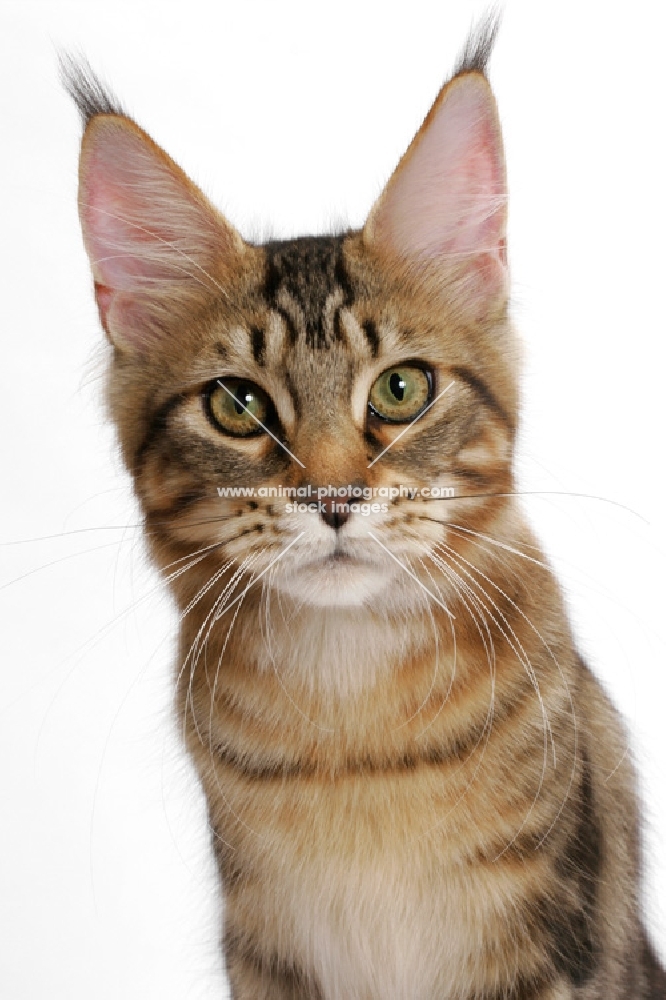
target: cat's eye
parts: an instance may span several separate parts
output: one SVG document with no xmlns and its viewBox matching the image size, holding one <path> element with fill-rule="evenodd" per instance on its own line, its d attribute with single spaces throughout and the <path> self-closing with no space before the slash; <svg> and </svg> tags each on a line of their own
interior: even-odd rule
<svg viewBox="0 0 666 1000">
<path fill-rule="evenodd" d="M 385 421 L 396 423 L 408 422 L 414 419 L 426 406 L 431 401 L 434 381 L 432 373 L 428 368 L 411 363 L 387 369 L 379 376 L 371 388 L 368 404 L 372 414 Z"/>
<path fill-rule="evenodd" d="M 271 421 L 274 413 L 273 406 L 269 397 L 259 386 L 250 381 L 237 378 L 218 379 L 209 387 L 205 396 L 205 404 L 208 416 L 215 427 L 225 433 L 235 436 L 244 437 L 262 433 L 264 425 Z"/>
</svg>

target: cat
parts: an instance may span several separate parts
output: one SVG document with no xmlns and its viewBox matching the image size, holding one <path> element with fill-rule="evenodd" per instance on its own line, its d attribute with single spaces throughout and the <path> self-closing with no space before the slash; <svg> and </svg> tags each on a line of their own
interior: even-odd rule
<svg viewBox="0 0 666 1000">
<path fill-rule="evenodd" d="M 107 401 L 143 512 L 149 547 L 180 608 L 177 702 L 185 739 L 204 788 L 225 900 L 224 954 L 234 1000 L 602 1000 L 655 1000 L 666 996 L 666 980 L 642 923 L 640 908 L 640 821 L 633 770 L 621 721 L 575 648 L 557 582 L 524 521 L 514 492 L 512 464 L 518 409 L 518 360 L 510 319 L 506 234 L 507 186 L 498 113 L 486 72 L 498 22 L 491 17 L 471 35 L 457 66 L 360 230 L 257 244 L 247 242 L 109 94 L 85 64 L 64 63 L 65 82 L 83 117 L 79 210 L 102 326 L 111 345 Z"/>
</svg>

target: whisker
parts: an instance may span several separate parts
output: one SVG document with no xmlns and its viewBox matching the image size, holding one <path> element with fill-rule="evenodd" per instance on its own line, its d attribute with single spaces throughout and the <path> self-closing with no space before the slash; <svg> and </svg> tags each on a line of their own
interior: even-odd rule
<svg viewBox="0 0 666 1000">
<path fill-rule="evenodd" d="M 434 554 L 430 552 L 429 558 L 446 576 L 461 602 L 472 619 L 477 630 L 486 655 L 491 677 L 491 705 L 489 709 L 489 716 L 493 715 L 496 665 L 496 653 L 493 638 L 485 616 L 484 609 L 476 594 L 455 570 L 438 557 L 433 558 Z M 470 600 L 480 617 L 481 622 L 470 606 Z"/>
<path fill-rule="evenodd" d="M 144 594 L 134 600 L 100 629 L 96 634 L 85 641 L 64 660 L 55 664 L 43 675 L 34 681 L 12 702 L 4 706 L 3 710 L 10 710 L 19 698 L 23 697 L 44 681 L 45 677 L 50 676 L 67 663 L 70 659 L 74 661 L 54 693 L 50 703 L 45 712 L 35 742 L 36 747 L 39 745 L 43 731 L 49 716 L 60 694 L 85 655 L 89 652 L 129 615 L 156 593 L 162 592 L 164 581 L 160 580 Z M 197 565 L 206 556 L 199 551 L 184 557 L 167 566 L 190 559 L 187 565 L 181 567 L 174 573 L 165 577 L 168 583 Z M 169 637 L 167 635 L 158 646 L 143 669 L 147 668 Z M 206 550 L 216 546 L 205 546 Z"/>
<path fill-rule="evenodd" d="M 544 842 L 558 820 L 570 794 L 578 757 L 578 724 L 572 692 L 561 665 L 547 641 L 529 618 L 522 610 L 500 587 L 478 568 L 468 563 L 471 569 L 481 576 L 507 600 L 532 630 L 541 642 L 555 666 L 565 688 L 570 708 L 573 728 L 573 753 L 572 766 L 566 791 L 561 804 L 554 819 L 539 842 L 538 847 Z M 552 730 L 551 735 L 554 763 L 556 765 L 556 756 Z M 623 756 L 616 766 L 615 770 L 619 767 L 628 751 L 627 747 Z M 467 563 L 462 556 L 458 557 Z"/>
<path fill-rule="evenodd" d="M 421 839 L 443 825 L 448 817 L 457 809 L 466 796 L 473 784 L 478 774 L 486 752 L 491 734 L 494 715 L 495 685 L 495 656 L 493 640 L 482 610 L 478 605 L 478 601 L 455 571 L 444 563 L 437 567 L 443 571 L 461 601 L 470 613 L 474 621 L 485 648 L 488 650 L 480 625 L 469 605 L 456 583 L 456 578 L 461 586 L 467 591 L 471 601 L 477 606 L 487 632 L 491 653 L 488 657 L 491 679 L 491 694 L 484 724 L 477 740 L 455 773 L 459 773 L 466 765 L 467 760 L 471 760 L 483 742 L 481 752 L 472 773 L 463 790 L 444 815 L 439 818 L 419 839 Z M 437 565 L 431 552 L 428 557 Z"/>
<path fill-rule="evenodd" d="M 445 550 L 449 558 L 453 559 L 460 570 L 471 582 L 477 586 L 483 595 L 489 602 L 503 621 L 514 640 L 510 641 L 508 635 L 503 631 L 495 618 L 491 614 L 491 617 L 509 643 L 519 660 L 526 670 L 538 696 L 544 712 L 545 708 L 541 699 L 537 677 L 530 660 L 523 646 L 506 616 L 484 588 L 461 563 L 463 563 L 472 571 L 479 574 L 505 597 L 504 592 L 491 580 L 476 567 L 458 553 L 450 546 L 443 542 L 437 544 L 436 548 Z M 553 754 L 555 754 L 555 748 L 553 743 Z"/>
<path fill-rule="evenodd" d="M 198 661 L 198 657 L 200 646 L 205 643 L 216 620 L 215 616 L 219 607 L 224 601 L 227 596 L 231 596 L 246 569 L 256 559 L 256 554 L 251 553 L 242 560 L 221 592 L 215 600 L 212 607 L 207 614 L 198 630 L 182 663 L 176 679 L 176 688 L 180 683 L 181 679 L 191 659 L 190 675 L 183 713 L 184 738 L 186 738 L 186 725 L 188 709 L 191 703 L 190 697 L 194 670 Z M 208 592 L 210 588 L 210 580 L 201 589 L 200 593 L 196 596 L 198 600 L 203 595 L 202 591 Z M 197 733 L 200 737 L 195 716 L 193 711 L 193 719 Z M 215 574 L 216 582 L 221 578 L 221 570 Z"/>
<path fill-rule="evenodd" d="M 119 545 L 117 541 L 105 543 L 77 552 L 67 554 L 57 558 L 25 572 L 19 576 L 1 585 L 0 586 L 0 591 L 4 590 L 33 576 L 36 574 L 52 567 L 82 556 L 94 554 Z"/>
<path fill-rule="evenodd" d="M 0 546 L 9 546 L 29 544 L 39 542 L 53 541 L 86 533 L 102 531 L 123 531 L 123 537 L 75 552 L 71 552 L 26 571 L 20 575 L 0 585 L 0 592 L 52 567 L 83 556 L 100 552 L 110 548 L 119 547 L 128 542 L 135 543 L 137 539 L 133 537 L 128 537 L 124 534 L 130 529 L 139 529 L 143 526 L 139 523 L 127 525 L 112 525 L 74 529 L 64 532 L 27 539 L 13 540 L 0 542 Z M 189 522 L 196 525 L 211 523 L 219 523 L 229 518 L 221 515 L 213 519 L 203 519 L 198 522 Z M 158 533 L 145 530 L 141 535 L 141 539 Z M 207 547 L 211 548 L 224 543 L 216 542 Z M 169 563 L 161 568 L 161 572 L 173 564 Z M 189 554 L 180 558 L 184 560 L 191 558 Z"/>
<path fill-rule="evenodd" d="M 439 636 L 432 610 L 428 601 L 424 599 L 424 592 L 420 589 L 416 595 L 422 602 L 429 617 L 432 626 L 435 645 L 435 663 L 429 689 L 425 695 L 421 703 L 413 713 L 399 725 L 393 728 L 392 732 L 398 731 L 413 721 L 414 718 L 421 713 L 432 696 L 439 667 Z M 444 699 L 445 703 L 451 690 L 455 673 L 455 656 L 454 658 L 454 669 L 447 693 Z M 419 557 L 419 563 L 425 568 L 423 562 Z M 453 619 L 449 619 L 451 623 L 454 633 Z M 437 715 L 441 710 L 441 705 Z"/>
<path fill-rule="evenodd" d="M 421 739 L 438 718 L 448 701 L 455 681 L 457 666 L 457 645 L 454 619 L 448 618 L 451 630 L 453 649 L 453 657 L 450 681 L 445 695 L 437 711 L 431 720 L 414 738 L 416 740 Z M 433 685 L 439 662 L 439 645 L 438 634 L 430 606 L 426 605 L 433 628 L 436 646 L 435 650 L 436 664 L 433 676 Z M 433 587 L 441 598 L 442 596 L 437 584 L 424 561 L 419 556 L 419 562 L 431 581 Z M 424 701 L 412 718 L 424 707 L 427 699 Z M 428 697 L 428 699 L 432 691 L 432 685 Z"/>
<path fill-rule="evenodd" d="M 102 776 L 106 759 L 115 727 L 125 707 L 137 685 L 144 676 L 151 663 L 166 639 L 162 641 L 154 651 L 150 658 L 146 661 L 133 679 L 117 707 L 109 726 L 102 750 L 94 786 L 90 819 L 89 852 L 89 863 L 90 877 L 93 896 L 93 906 L 97 909 L 95 889 L 93 845 L 97 806 Z M 221 543 L 215 543 L 203 547 L 188 556 L 181 557 L 164 567 L 166 569 L 189 559 L 188 565 L 182 566 L 166 577 L 166 581 L 172 581 L 199 564 L 209 553 L 213 549 L 218 548 Z M 136 606 L 136 602 L 127 610 L 131 610 Z M 149 595 L 143 595 L 140 601 L 144 600 Z M 159 587 L 153 588 L 153 591 L 162 587 L 161 581 Z"/>
<path fill-rule="evenodd" d="M 516 547 L 500 541 L 480 532 L 455 524 L 443 521 L 438 523 L 446 524 L 446 526 L 456 533 L 463 533 L 477 537 L 513 555 L 515 555 L 540 567 L 546 569 L 550 568 L 541 560 L 526 554 Z M 528 546 L 537 549 L 537 546 Z"/>
<path fill-rule="evenodd" d="M 5 547 L 17 545 L 24 545 L 39 542 L 44 542 L 91 532 L 104 531 L 125 531 L 129 528 L 141 529 L 142 525 L 142 521 L 137 523 L 128 525 L 109 525 L 91 526 L 75 529 L 68 529 L 67 531 L 41 536 L 34 536 L 30 538 L 22 539 L 13 539 L 0 541 L 0 547 Z"/>
<path fill-rule="evenodd" d="M 231 805 L 219 780 L 215 766 L 215 757 L 213 741 L 213 717 L 215 698 L 220 669 L 224 653 L 233 628 L 242 607 L 243 601 L 247 592 L 246 588 L 238 603 L 218 658 L 213 687 L 211 694 L 211 704 L 209 716 L 209 736 L 208 747 L 209 757 L 213 766 L 212 773 L 217 792 L 226 805 L 230 815 L 247 830 L 260 839 L 265 840 L 268 834 L 257 831 L 246 822 Z M 262 585 L 262 595 L 265 589 L 266 576 Z M 261 555 L 265 549 L 258 554 Z"/>
<path fill-rule="evenodd" d="M 305 532 L 301 531 L 286 547 L 282 549 L 266 568 L 250 583 L 246 589 L 249 589 L 253 582 L 263 577 L 279 560 L 283 558 L 287 551 L 298 542 Z M 222 614 L 225 614 L 236 601 L 240 600 L 246 591 L 242 594 L 235 598 L 230 605 L 225 608 Z"/>
<path fill-rule="evenodd" d="M 435 601 L 449 616 L 454 617 L 449 609 L 436 597 L 425 586 L 412 571 L 385 546 L 372 532 L 368 531 L 368 535 L 419 585 Z"/>
<path fill-rule="evenodd" d="M 209 723 L 208 727 L 209 731 L 209 749 L 211 756 L 213 753 L 213 719 L 217 689 L 222 662 L 227 646 L 243 602 L 244 598 L 239 601 L 226 633 L 222 646 L 218 656 L 212 688 L 208 687 L 211 695 L 210 702 Z M 210 634 L 210 630 L 204 642 L 204 649 Z M 217 616 L 211 625 L 211 630 L 217 620 Z M 258 559 L 261 555 L 263 550 L 256 555 Z"/>
<path fill-rule="evenodd" d="M 543 698 L 534 669 L 523 647 L 506 617 L 484 588 L 465 568 L 460 566 L 457 553 L 444 543 L 440 543 L 439 547 L 445 548 L 449 558 L 453 558 L 461 570 L 483 594 L 488 601 L 493 606 L 515 640 L 511 639 L 491 612 L 490 617 L 515 653 L 519 661 L 525 670 L 533 686 L 539 702 L 544 726 L 544 755 L 539 783 L 530 807 L 525 815 L 521 824 L 510 841 L 505 846 L 497 857 L 501 857 L 515 841 L 527 822 L 539 798 L 544 784 L 547 765 L 547 759 L 548 737 L 550 737 L 553 752 L 554 764 L 556 756 L 554 737 Z"/>
<path fill-rule="evenodd" d="M 455 493 L 453 497 L 419 497 L 419 503 L 450 502 L 467 499 L 473 500 L 499 498 L 517 498 L 529 496 L 555 496 L 578 499 L 587 499 L 594 500 L 614 506 L 627 512 L 642 520 L 645 524 L 649 524 L 649 520 L 633 508 L 625 504 L 607 497 L 598 495 L 572 491 L 538 490 L 522 490 L 524 491 L 501 492 L 488 492 L 472 494 Z"/>
</svg>

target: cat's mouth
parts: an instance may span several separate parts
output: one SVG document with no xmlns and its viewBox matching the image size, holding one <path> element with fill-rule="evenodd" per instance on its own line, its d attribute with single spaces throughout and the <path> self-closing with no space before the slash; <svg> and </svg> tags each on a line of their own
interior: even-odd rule
<svg viewBox="0 0 666 1000">
<path fill-rule="evenodd" d="M 320 556 L 308 562 L 304 568 L 310 569 L 336 567 L 338 566 L 351 568 L 358 567 L 369 567 L 375 565 L 366 558 L 362 558 L 357 554 L 348 552 L 338 546 L 333 551 L 326 555 Z"/>
<path fill-rule="evenodd" d="M 319 554 L 276 580 L 278 587 L 300 601 L 321 606 L 359 605 L 382 591 L 386 583 L 386 573 L 381 571 L 376 561 L 347 550 L 338 544 L 331 552 Z"/>
<path fill-rule="evenodd" d="M 322 561 L 327 564 L 332 563 L 361 564 L 365 561 L 344 551 L 336 549 L 329 556 L 325 557 Z"/>
</svg>

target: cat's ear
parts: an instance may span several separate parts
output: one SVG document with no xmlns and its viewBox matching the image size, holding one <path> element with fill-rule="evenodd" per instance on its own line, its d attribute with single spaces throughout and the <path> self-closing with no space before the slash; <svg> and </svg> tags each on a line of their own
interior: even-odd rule
<svg viewBox="0 0 666 1000">
<path fill-rule="evenodd" d="M 164 151 L 130 119 L 121 114 L 107 113 L 91 116 L 83 135 L 79 175 L 79 210 L 85 247 L 89 255 L 101 321 L 112 343 L 121 350 L 147 352 L 169 333 L 174 317 L 185 314 L 198 298 L 222 293 L 222 279 L 246 244 Z"/>
<path fill-rule="evenodd" d="M 442 264 L 462 269 L 469 293 L 483 301 L 505 291 L 506 279 L 506 213 L 507 191 L 502 141 L 495 100 L 483 72 L 462 72 L 444 86 L 424 122 L 372 210 L 364 229 L 365 241 L 392 255 L 418 263 Z"/>
</svg>

